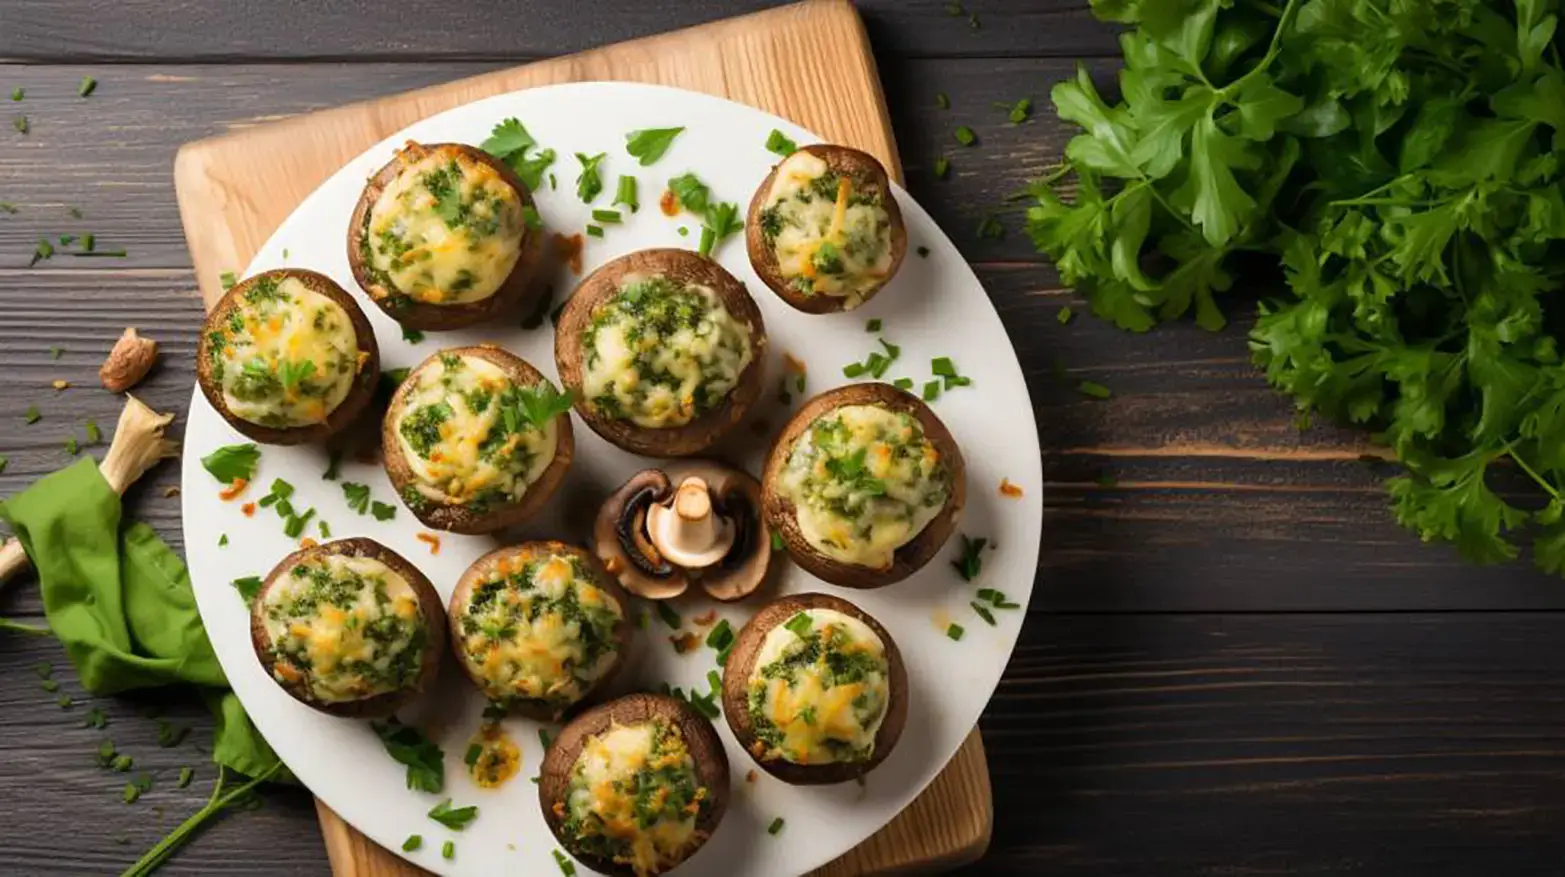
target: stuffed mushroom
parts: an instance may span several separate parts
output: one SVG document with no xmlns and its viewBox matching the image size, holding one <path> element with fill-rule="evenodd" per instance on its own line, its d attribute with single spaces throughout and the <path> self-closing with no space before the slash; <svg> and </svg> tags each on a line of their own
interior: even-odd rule
<svg viewBox="0 0 1565 877">
<path fill-rule="evenodd" d="M 561 846 L 585 865 L 604 874 L 643 877 L 665 873 L 690 858 L 714 832 L 725 811 L 729 792 L 729 763 L 713 725 L 683 701 L 661 695 L 633 694 L 587 711 L 567 725 L 545 755 L 539 786 L 540 802 L 545 819 Z"/>
<path fill-rule="evenodd" d="M 763 503 L 768 521 L 799 566 L 824 580 L 844 587 L 876 588 L 902 580 L 926 564 L 954 531 L 965 502 L 964 460 L 953 437 L 936 415 L 918 398 L 884 383 L 848 384 L 810 399 L 789 421 L 770 450 L 763 477 Z"/>
<path fill-rule="evenodd" d="M 252 604 L 251 633 L 255 653 L 268 674 L 294 698 L 327 714 L 346 717 L 386 717 L 423 691 L 434 680 L 445 643 L 445 626 L 440 598 L 426 577 L 403 557 L 368 538 L 350 538 L 309 547 L 288 555 L 269 573 Z"/>
<path fill-rule="evenodd" d="M 484 345 L 449 349 L 435 354 L 413 369 L 394 392 L 382 426 L 383 457 L 391 480 L 403 501 L 426 526 L 460 533 L 487 533 L 518 523 L 534 514 L 560 485 L 575 450 L 569 416 L 570 399 L 525 361 L 497 347 Z"/>
<path fill-rule="evenodd" d="M 850 602 L 826 594 L 812 593 L 783 598 L 762 608 L 739 633 L 723 674 L 723 712 L 738 742 L 768 772 L 791 784 L 827 784 L 857 779 L 880 764 L 896 744 L 907 718 L 907 675 L 895 642 L 879 623 Z"/>
<path fill-rule="evenodd" d="M 811 144 L 783 158 L 753 196 L 747 216 L 747 247 L 752 267 L 767 286 L 797 310 L 817 314 L 851 310 L 863 304 L 888 283 L 900 267 L 907 251 L 907 233 L 885 169 L 873 156 L 847 147 Z"/>
<path fill-rule="evenodd" d="M 459 664 L 488 700 L 539 720 L 554 721 L 607 685 L 624 663 L 632 633 L 624 598 L 613 578 L 589 552 L 560 542 L 540 541 L 502 548 L 487 554 L 471 565 L 458 582 L 449 605 L 450 633 Z"/>
<path fill-rule="evenodd" d="M 468 145 L 445 143 L 424 145 L 410 142 L 367 183 L 349 225 L 348 258 L 355 279 L 375 303 L 400 324 L 414 329 L 445 330 L 467 326 L 514 312 L 526 303 L 543 247 L 542 225 L 527 186 L 506 163 Z"/>
<path fill-rule="evenodd" d="M 563 309 L 556 334 L 556 363 L 563 384 L 577 395 L 576 411 L 596 433 L 627 451 L 654 456 L 685 456 L 703 451 L 740 422 L 760 396 L 767 338 L 759 309 L 740 282 L 716 263 L 684 249 L 657 249 L 637 252 L 609 262 L 585 279 Z"/>
<path fill-rule="evenodd" d="M 323 439 L 352 424 L 373 396 L 379 373 L 378 349 L 370 325 L 353 298 L 328 277 L 302 268 L 267 271 L 239 282 L 222 297 L 208 315 L 198 342 L 197 369 L 199 385 L 210 404 L 237 430 L 256 441 L 271 444 L 295 444 Z"/>
</svg>

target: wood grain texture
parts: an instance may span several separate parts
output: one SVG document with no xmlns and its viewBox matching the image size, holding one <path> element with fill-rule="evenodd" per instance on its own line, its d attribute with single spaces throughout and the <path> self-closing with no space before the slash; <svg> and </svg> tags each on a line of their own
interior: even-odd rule
<svg viewBox="0 0 1565 877">
<path fill-rule="evenodd" d="M 609 80 L 656 83 L 709 93 L 760 108 L 799 122 L 832 142 L 852 145 L 879 157 L 893 178 L 901 179 L 901 168 L 873 57 L 860 20 L 846 0 L 811 1 L 376 100 L 317 113 L 182 146 L 175 159 L 175 190 L 197 280 L 209 308 L 224 293 L 219 275 L 234 264 L 245 264 L 300 201 L 360 151 L 420 118 L 494 94 L 559 82 Z M 976 730 L 942 774 L 912 805 L 850 855 L 818 872 L 823 877 L 850 877 L 965 863 L 981 856 L 988 843 L 993 807 L 981 745 Z M 324 805 L 320 811 L 327 851 L 338 873 L 377 875 L 415 874 L 420 870 L 369 843 Z"/>
</svg>

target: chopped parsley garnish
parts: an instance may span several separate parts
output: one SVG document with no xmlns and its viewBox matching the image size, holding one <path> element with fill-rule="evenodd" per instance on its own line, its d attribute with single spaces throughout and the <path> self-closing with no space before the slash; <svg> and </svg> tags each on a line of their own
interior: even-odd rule
<svg viewBox="0 0 1565 877">
<path fill-rule="evenodd" d="M 934 375 L 942 379 L 944 389 L 948 390 L 958 387 L 968 386 L 972 384 L 971 378 L 960 375 L 951 359 L 947 357 L 936 357 L 931 362 L 931 370 Z"/>
<path fill-rule="evenodd" d="M 8 457 L 0 454 L 0 474 L 3 474 L 8 464 Z"/>
<path fill-rule="evenodd" d="M 743 223 L 739 218 L 737 205 L 729 201 L 711 205 L 704 217 L 698 253 L 708 257 L 717 244 L 743 229 Z"/>
<path fill-rule="evenodd" d="M 99 708 L 95 707 L 88 711 L 84 718 L 83 727 L 100 730 L 106 727 L 109 723 L 105 713 Z"/>
<path fill-rule="evenodd" d="M 428 739 L 416 728 L 400 724 L 394 717 L 386 723 L 371 723 L 371 727 L 382 742 L 388 754 L 396 761 L 406 766 L 406 785 L 410 790 L 437 793 L 443 790 L 444 780 L 443 752 L 438 745 Z"/>
<path fill-rule="evenodd" d="M 984 217 L 976 231 L 977 236 L 981 239 L 1001 240 L 1006 236 L 1006 229 L 997 216 L 990 214 Z"/>
<path fill-rule="evenodd" d="M 12 101 L 19 102 L 23 100 L 24 96 L 24 89 L 21 87 L 15 87 L 12 91 L 10 97 Z"/>
<path fill-rule="evenodd" d="M 77 439 L 73 436 L 66 439 L 64 443 L 64 448 L 69 455 L 74 456 L 79 453 L 79 447 Z"/>
<path fill-rule="evenodd" d="M 955 132 L 955 138 L 960 145 L 967 146 L 971 146 L 976 142 L 977 137 L 973 129 L 967 126 L 959 126 Z"/>
<path fill-rule="evenodd" d="M 785 822 L 784 817 L 777 817 L 768 825 L 767 832 L 769 835 L 776 836 L 783 829 Z"/>
<path fill-rule="evenodd" d="M 478 743 L 471 743 L 468 747 L 464 755 L 464 762 L 468 767 L 472 767 L 476 765 L 483 752 L 483 746 Z"/>
<path fill-rule="evenodd" d="M 49 259 L 54 255 L 54 247 L 52 243 L 46 239 L 40 239 L 35 248 L 28 266 L 29 268 L 34 266 L 37 262 Z"/>
<path fill-rule="evenodd" d="M 672 607 L 665 602 L 658 600 L 655 604 L 657 613 L 659 617 L 666 625 L 672 629 L 677 630 L 682 626 L 682 618 Z"/>
<path fill-rule="evenodd" d="M 591 213 L 592 219 L 596 222 L 607 224 L 619 224 L 623 221 L 622 216 L 619 211 L 610 209 L 594 209 Z"/>
<path fill-rule="evenodd" d="M 604 231 L 602 227 L 594 224 L 588 224 L 585 228 L 585 232 L 587 236 L 600 239 L 604 237 Z"/>
<path fill-rule="evenodd" d="M 404 852 L 412 852 L 421 848 L 423 841 L 422 835 L 412 834 L 406 838 L 401 847 Z"/>
<path fill-rule="evenodd" d="M 790 155 L 798 149 L 797 144 L 777 129 L 773 129 L 766 140 L 765 148 L 772 153 L 782 157 Z"/>
<path fill-rule="evenodd" d="M 1064 305 L 1057 311 L 1056 318 L 1057 322 L 1061 325 L 1066 325 L 1070 323 L 1074 315 L 1073 309 L 1068 305 Z"/>
<path fill-rule="evenodd" d="M 322 518 L 316 521 L 319 534 L 322 539 L 327 540 L 332 539 L 332 532 L 328 522 Z"/>
<path fill-rule="evenodd" d="M 495 125 L 490 134 L 480 145 L 480 149 L 503 160 L 508 160 L 512 155 L 522 153 L 536 145 L 536 141 L 517 118 L 513 117 L 503 120 Z"/>
<path fill-rule="evenodd" d="M 433 820 L 450 829 L 457 831 L 463 830 L 478 814 L 477 806 L 453 808 L 451 798 L 445 798 L 426 814 Z"/>
<path fill-rule="evenodd" d="M 225 547 L 229 544 L 229 540 L 227 534 L 221 534 L 217 544 L 220 547 Z"/>
<path fill-rule="evenodd" d="M 994 106 L 1007 112 L 1009 120 L 1012 124 L 1020 124 L 1026 121 L 1030 116 L 1032 108 L 1032 102 L 1030 98 L 1023 98 L 1012 104 L 1007 104 L 999 102 L 995 102 Z"/>
<path fill-rule="evenodd" d="M 721 666 L 726 666 L 726 662 L 736 642 L 737 638 L 730 624 L 726 619 L 721 619 L 709 633 L 705 641 L 707 646 L 717 651 L 717 663 Z"/>
<path fill-rule="evenodd" d="M 949 96 L 943 92 L 936 93 L 936 103 L 937 107 L 943 110 L 949 109 L 951 106 L 951 102 Z"/>
<path fill-rule="evenodd" d="M 14 129 L 20 133 L 25 134 L 29 132 L 30 127 L 28 119 L 26 115 L 20 115 L 15 118 L 13 122 Z"/>
<path fill-rule="evenodd" d="M 953 641 L 960 641 L 963 637 L 965 633 L 965 629 L 956 623 L 951 623 L 946 630 L 946 636 Z"/>
<path fill-rule="evenodd" d="M 157 723 L 157 744 L 163 748 L 171 748 L 178 745 L 184 740 L 190 729 L 186 726 L 176 725 L 166 720 L 159 719 Z"/>
<path fill-rule="evenodd" d="M 547 173 L 557 156 L 555 150 L 546 148 L 540 150 L 530 158 L 514 158 L 510 163 L 529 191 L 539 191 L 546 173 L 551 189 L 557 189 L 554 173 Z"/>
<path fill-rule="evenodd" d="M 941 390 L 941 385 L 939 381 L 930 381 L 925 383 L 922 389 L 922 399 L 926 402 L 931 402 L 935 400 L 939 397 Z"/>
<path fill-rule="evenodd" d="M 41 419 L 41 415 L 36 405 L 28 407 L 24 413 L 24 419 L 25 423 L 30 425 L 36 423 Z"/>
<path fill-rule="evenodd" d="M 1014 609 L 1021 608 L 1020 604 L 1008 600 L 1005 594 L 998 590 L 990 588 L 982 588 L 977 591 L 978 598 L 987 602 L 997 609 Z"/>
<path fill-rule="evenodd" d="M 685 129 L 681 127 L 674 128 L 646 129 L 631 132 L 626 135 L 626 147 L 628 154 L 638 159 L 640 166 L 648 166 L 659 160 L 667 151 L 676 137 Z"/>
<path fill-rule="evenodd" d="M 101 442 L 101 432 L 95 421 L 88 419 L 85 424 L 85 432 L 87 443 L 95 445 Z"/>
<path fill-rule="evenodd" d="M 618 178 L 615 197 L 612 203 L 616 205 L 625 205 L 633 214 L 639 210 L 638 189 L 638 182 L 635 177 L 621 174 Z"/>
<path fill-rule="evenodd" d="M 575 877 L 576 871 L 574 864 L 558 850 L 552 850 L 552 854 L 560 870 L 565 877 Z"/>
<path fill-rule="evenodd" d="M 1095 399 L 1104 400 L 1109 399 L 1112 395 L 1112 391 L 1103 384 L 1091 381 L 1084 381 L 1079 384 L 1078 390 L 1084 395 Z"/>
<path fill-rule="evenodd" d="M 59 346 L 52 346 L 48 349 L 52 359 L 57 360 L 66 352 L 64 347 Z"/>
<path fill-rule="evenodd" d="M 970 606 L 979 617 L 991 626 L 997 626 L 997 622 L 991 611 L 986 607 L 975 601 L 971 601 Z"/>
<path fill-rule="evenodd" d="M 866 332 L 873 333 L 881 331 L 882 327 L 882 321 L 878 318 L 867 320 L 865 327 Z"/>
<path fill-rule="evenodd" d="M 78 90 L 78 95 L 84 98 L 90 96 L 97 86 L 97 81 L 92 76 L 84 76 L 80 83 Z"/>
<path fill-rule="evenodd" d="M 965 582 L 973 582 L 981 572 L 982 562 L 982 552 L 989 542 L 987 538 L 972 539 L 964 534 L 961 538 L 961 551 L 959 559 L 950 562 Z"/>
<path fill-rule="evenodd" d="M 384 522 L 393 519 L 396 514 L 396 506 L 378 501 L 372 501 L 370 508 L 371 514 L 378 521 Z"/>
<path fill-rule="evenodd" d="M 600 153 L 595 156 L 588 156 L 582 153 L 575 153 L 576 157 L 582 166 L 582 170 L 577 182 L 577 196 L 585 203 L 589 203 L 601 193 L 603 186 L 598 167 L 606 156 L 606 153 Z"/>
<path fill-rule="evenodd" d="M 668 189 L 674 193 L 683 209 L 694 214 L 702 215 L 706 212 L 710 198 L 710 190 L 694 173 L 688 173 L 672 178 L 668 182 Z"/>
<path fill-rule="evenodd" d="M 370 489 L 368 485 L 350 482 L 343 482 L 341 486 L 346 501 L 350 509 L 362 515 L 368 512 L 370 501 Z"/>
<path fill-rule="evenodd" d="M 342 449 L 334 449 L 329 452 L 328 461 L 328 467 L 321 476 L 323 480 L 336 481 L 340 476 L 340 467 L 343 455 Z"/>
<path fill-rule="evenodd" d="M 936 158 L 934 166 L 934 172 L 937 177 L 944 178 L 948 175 L 950 168 L 950 159 L 944 156 Z"/>
<path fill-rule="evenodd" d="M 237 282 L 237 278 L 234 272 L 228 271 L 220 273 L 220 282 L 222 289 L 226 291 L 231 289 Z"/>
<path fill-rule="evenodd" d="M 237 591 L 247 605 L 253 603 L 263 584 L 263 580 L 256 576 L 249 576 L 233 580 L 231 584 Z"/>
<path fill-rule="evenodd" d="M 187 787 L 194 778 L 194 770 L 189 767 L 181 767 L 176 784 L 176 788 L 182 789 Z"/>
<path fill-rule="evenodd" d="M 425 340 L 425 336 L 422 331 L 404 326 L 402 329 L 402 334 L 403 340 L 411 344 L 417 344 L 421 343 Z"/>
<path fill-rule="evenodd" d="M 572 394 L 559 392 L 551 382 L 544 380 L 530 388 L 518 388 L 515 397 L 526 420 L 539 429 L 544 429 L 553 418 L 570 410 L 572 406 Z M 514 408 L 506 408 L 502 413 L 508 420 Z M 511 432 L 517 431 L 508 424 Z"/>
</svg>

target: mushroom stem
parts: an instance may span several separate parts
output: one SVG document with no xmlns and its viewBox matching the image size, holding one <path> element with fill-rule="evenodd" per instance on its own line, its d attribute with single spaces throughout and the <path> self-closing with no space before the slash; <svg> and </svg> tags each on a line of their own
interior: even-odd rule
<svg viewBox="0 0 1565 877">
<path fill-rule="evenodd" d="M 667 560 L 687 569 L 700 569 L 714 565 L 726 556 L 734 544 L 735 530 L 732 522 L 715 514 L 709 487 L 701 477 L 689 476 L 681 482 L 669 505 L 655 504 L 647 509 L 647 532 L 652 543 Z"/>
<path fill-rule="evenodd" d="M 123 494 L 126 489 L 161 459 L 178 456 L 179 443 L 164 438 L 164 431 L 173 418 L 174 414 L 159 414 L 132 396 L 127 395 L 125 406 L 119 418 L 111 444 L 98 469 L 115 493 Z M 0 586 L 30 565 L 19 539 L 11 539 L 0 545 Z"/>
</svg>

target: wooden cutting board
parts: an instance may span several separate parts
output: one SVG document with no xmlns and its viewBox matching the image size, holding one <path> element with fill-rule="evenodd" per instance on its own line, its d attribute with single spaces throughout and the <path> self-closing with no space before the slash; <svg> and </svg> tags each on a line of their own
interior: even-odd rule
<svg viewBox="0 0 1565 877">
<path fill-rule="evenodd" d="M 635 81 L 673 86 L 729 98 L 790 119 L 834 142 L 851 145 L 877 155 L 899 181 L 902 173 L 875 64 L 860 18 L 847 0 L 811 0 L 767 11 L 299 117 L 183 146 L 175 161 L 175 183 L 181 217 L 203 298 L 208 307 L 222 295 L 221 274 L 249 263 L 256 251 L 303 199 L 345 163 L 380 140 L 424 117 L 488 96 L 551 83 L 600 80 Z M 975 729 L 947 767 L 910 807 L 868 841 L 816 872 L 819 877 L 846 877 L 945 870 L 976 859 L 987 849 L 992 825 L 991 789 L 981 738 Z M 317 801 L 327 851 L 336 877 L 411 877 L 426 873 L 374 844 Z"/>
</svg>

